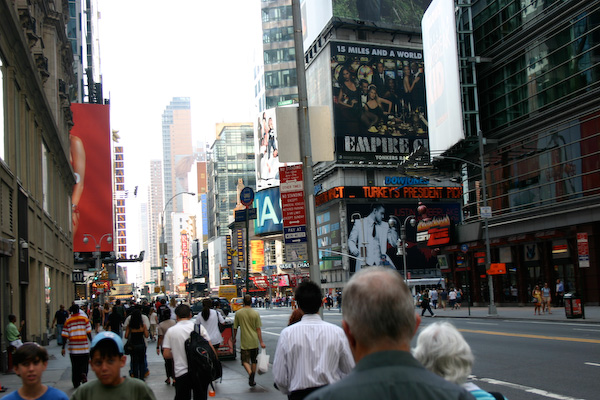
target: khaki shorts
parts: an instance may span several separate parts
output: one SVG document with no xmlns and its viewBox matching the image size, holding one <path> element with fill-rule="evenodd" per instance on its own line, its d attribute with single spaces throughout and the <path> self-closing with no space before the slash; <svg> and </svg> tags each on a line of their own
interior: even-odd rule
<svg viewBox="0 0 600 400">
<path fill-rule="evenodd" d="M 241 349 L 240 355 L 241 353 L 241 360 L 242 364 L 246 363 L 251 364 L 256 364 L 257 362 L 257 356 L 259 351 L 257 347 L 253 349 L 245 349 L 247 350 Z"/>
</svg>

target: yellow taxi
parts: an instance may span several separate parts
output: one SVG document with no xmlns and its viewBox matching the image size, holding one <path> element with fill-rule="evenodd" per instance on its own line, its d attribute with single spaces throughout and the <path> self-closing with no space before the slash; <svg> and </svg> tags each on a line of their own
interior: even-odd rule
<svg viewBox="0 0 600 400">
<path fill-rule="evenodd" d="M 232 312 L 235 312 L 243 307 L 243 298 L 239 297 L 234 297 L 236 298 L 232 298 L 230 302 Z"/>
</svg>

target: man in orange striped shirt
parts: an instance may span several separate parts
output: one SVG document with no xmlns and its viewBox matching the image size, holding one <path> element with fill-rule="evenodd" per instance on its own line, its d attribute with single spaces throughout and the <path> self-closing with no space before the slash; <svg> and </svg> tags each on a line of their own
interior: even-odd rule
<svg viewBox="0 0 600 400">
<path fill-rule="evenodd" d="M 91 332 L 91 327 L 89 319 L 82 313 L 80 313 L 79 306 L 74 303 L 69 310 L 71 315 L 64 324 L 62 333 L 63 341 L 61 355 L 65 357 L 65 346 L 68 341 L 70 357 L 72 366 L 72 381 L 75 388 L 79 387 L 81 383 L 87 382 L 87 377 L 89 362 L 90 343 L 92 339 Z"/>
</svg>

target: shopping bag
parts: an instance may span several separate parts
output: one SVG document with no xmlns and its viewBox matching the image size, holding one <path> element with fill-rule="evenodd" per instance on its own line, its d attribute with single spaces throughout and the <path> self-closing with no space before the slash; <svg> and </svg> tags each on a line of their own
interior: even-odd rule
<svg viewBox="0 0 600 400">
<path fill-rule="evenodd" d="M 268 372 L 268 366 L 270 357 L 266 352 L 266 348 L 262 348 L 257 358 L 257 369 L 259 374 L 263 374 Z"/>
</svg>

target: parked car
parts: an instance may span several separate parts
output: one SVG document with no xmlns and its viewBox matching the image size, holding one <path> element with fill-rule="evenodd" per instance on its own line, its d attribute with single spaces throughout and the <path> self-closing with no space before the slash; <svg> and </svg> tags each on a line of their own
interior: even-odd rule
<svg viewBox="0 0 600 400">
<path fill-rule="evenodd" d="M 191 305 L 191 307 L 190 307 L 194 316 L 202 312 L 203 307 L 202 300 L 199 300 Z"/>
<path fill-rule="evenodd" d="M 239 297 L 235 297 L 237 298 L 232 298 L 230 303 L 232 312 L 235 312 L 243 307 L 243 298 Z"/>
<path fill-rule="evenodd" d="M 213 301 L 213 305 L 219 304 L 219 308 L 222 310 L 226 317 L 232 310 L 231 307 L 227 298 L 223 297 L 213 297 L 211 298 Z"/>
<path fill-rule="evenodd" d="M 222 297 L 210 297 L 213 302 L 213 308 L 216 308 L 217 303 L 226 317 L 231 311 L 231 307 L 228 302 L 226 298 Z M 202 299 L 191 305 L 191 309 L 194 316 L 201 313 L 203 309 Z"/>
</svg>

